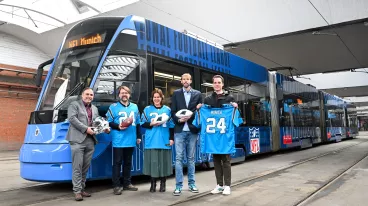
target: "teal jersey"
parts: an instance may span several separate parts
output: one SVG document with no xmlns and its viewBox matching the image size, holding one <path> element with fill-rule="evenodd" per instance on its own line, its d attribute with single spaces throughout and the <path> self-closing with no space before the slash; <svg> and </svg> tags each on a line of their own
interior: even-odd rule
<svg viewBox="0 0 368 206">
<path fill-rule="evenodd" d="M 145 122 L 150 123 L 152 119 L 156 118 L 159 115 L 165 114 L 169 116 L 169 120 L 165 123 L 161 125 L 152 127 L 153 128 L 146 129 L 144 137 L 144 141 L 145 149 L 172 149 L 169 145 L 170 133 L 169 128 L 173 128 L 174 126 L 173 119 L 172 121 L 171 114 L 171 110 L 169 107 L 165 106 L 161 107 L 162 108 L 157 108 L 152 105 L 150 105 L 145 108 L 141 116 L 141 120 L 140 122 L 142 126 Z"/>
<path fill-rule="evenodd" d="M 128 117 L 133 117 L 133 122 L 127 129 L 123 130 L 111 129 L 112 140 L 112 146 L 120 148 L 127 147 L 135 147 L 137 138 L 137 129 L 140 125 L 140 114 L 137 105 L 130 102 L 128 106 L 123 105 L 120 101 L 111 105 L 108 110 L 106 114 L 107 119 L 109 123 L 112 122 L 118 125 Z"/>
<path fill-rule="evenodd" d="M 243 121 L 240 115 L 239 110 L 235 108 L 230 104 L 225 104 L 220 108 L 213 108 L 207 105 L 204 105 L 196 112 L 194 122 L 193 120 L 193 125 L 200 128 L 200 135 L 201 151 L 202 153 L 219 154 L 230 154 L 235 153 L 235 128 L 239 126 Z"/>
</svg>

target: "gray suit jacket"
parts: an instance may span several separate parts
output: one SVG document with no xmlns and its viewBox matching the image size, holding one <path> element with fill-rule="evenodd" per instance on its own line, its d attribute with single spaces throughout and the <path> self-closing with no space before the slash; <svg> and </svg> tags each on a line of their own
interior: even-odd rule
<svg viewBox="0 0 368 206">
<path fill-rule="evenodd" d="M 70 142 L 81 143 L 84 141 L 87 135 L 86 131 L 88 127 L 88 115 L 85 107 L 81 99 L 76 101 L 72 102 L 68 108 L 68 119 L 70 123 L 70 124 L 66 138 L 66 140 Z M 92 120 L 99 116 L 97 107 L 93 105 L 91 105 L 92 111 Z M 97 144 L 97 140 L 94 134 L 93 137 L 95 141 Z"/>
</svg>

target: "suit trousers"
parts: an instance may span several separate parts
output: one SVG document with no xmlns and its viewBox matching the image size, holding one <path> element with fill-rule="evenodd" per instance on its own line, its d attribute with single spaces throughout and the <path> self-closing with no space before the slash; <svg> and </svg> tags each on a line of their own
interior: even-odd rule
<svg viewBox="0 0 368 206">
<path fill-rule="evenodd" d="M 217 183 L 218 185 L 223 186 L 230 186 L 231 182 L 231 159 L 230 154 L 213 154 L 213 157 L 215 172 Z"/>
<path fill-rule="evenodd" d="M 74 193 L 80 193 L 84 191 L 86 179 L 86 176 L 91 163 L 92 158 L 95 148 L 95 143 L 92 137 L 88 135 L 82 143 L 80 143 L 70 142 L 71 149 L 72 155 L 72 177 L 73 189 Z"/>
</svg>

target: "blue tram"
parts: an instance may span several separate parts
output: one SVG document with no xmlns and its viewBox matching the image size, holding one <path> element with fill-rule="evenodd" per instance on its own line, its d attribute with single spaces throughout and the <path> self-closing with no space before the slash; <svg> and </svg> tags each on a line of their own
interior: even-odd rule
<svg viewBox="0 0 368 206">
<path fill-rule="evenodd" d="M 345 108 L 344 103 L 338 106 L 328 101 L 323 102 L 321 93 L 314 88 L 279 74 L 269 73 L 266 68 L 223 50 L 215 45 L 187 35 L 141 17 L 129 16 L 125 17 L 98 17 L 82 21 L 72 27 L 66 35 L 54 59 L 40 65 L 38 73 L 42 74 L 44 65 L 51 64 L 48 74 L 44 82 L 35 111 L 31 113 L 23 144 L 20 150 L 20 165 L 21 177 L 28 180 L 46 182 L 71 181 L 71 154 L 69 145 L 65 138 L 69 125 L 67 114 L 68 105 L 79 98 L 84 87 L 92 87 L 95 94 L 94 103 L 98 108 L 101 116 L 105 116 L 109 105 L 118 100 L 117 88 L 123 84 L 132 90 L 131 101 L 137 104 L 141 111 L 149 102 L 149 95 L 153 88 L 159 88 L 164 92 L 165 102 L 169 105 L 172 92 L 181 87 L 180 76 L 184 73 L 190 73 L 193 77 L 192 87 L 200 91 L 205 97 L 212 92 L 212 75 L 219 74 L 224 76 L 226 89 L 230 91 L 238 103 L 242 116 L 247 123 L 236 129 L 236 151 L 232 156 L 232 162 L 243 161 L 245 156 L 274 151 L 286 148 L 310 146 L 315 143 L 323 142 L 323 135 L 328 133 L 320 129 L 326 115 L 331 122 L 326 131 L 331 131 L 341 125 L 333 119 L 340 113 L 340 107 Z M 87 175 L 88 179 L 98 179 L 111 178 L 112 170 L 112 154 L 111 135 L 100 133 L 91 165 Z M 141 175 L 143 170 L 144 136 L 142 142 L 134 151 L 132 165 L 132 175 Z M 211 155 L 200 153 L 200 144 L 198 144 L 195 161 L 198 165 L 204 163 L 211 166 Z M 42 75 L 37 75 L 37 84 L 40 85 Z"/>
</svg>

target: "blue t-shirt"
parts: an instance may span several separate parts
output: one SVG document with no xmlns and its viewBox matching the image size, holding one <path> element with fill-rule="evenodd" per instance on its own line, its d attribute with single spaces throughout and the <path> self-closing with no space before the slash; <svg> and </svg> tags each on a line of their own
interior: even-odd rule
<svg viewBox="0 0 368 206">
<path fill-rule="evenodd" d="M 112 139 L 113 147 L 123 148 L 124 147 L 135 147 L 136 145 L 137 136 L 136 127 L 141 125 L 140 124 L 139 111 L 137 105 L 133 103 L 129 103 L 129 105 L 125 107 L 122 103 L 118 102 L 111 105 L 110 106 L 106 114 L 107 119 L 109 123 L 114 122 L 115 124 L 119 124 L 127 118 L 129 117 L 133 117 L 133 122 L 129 127 L 124 130 L 114 130 L 116 129 L 111 130 Z"/>
<path fill-rule="evenodd" d="M 228 154 L 235 153 L 235 127 L 238 127 L 243 121 L 240 115 L 240 111 L 229 104 L 225 104 L 220 108 L 213 108 L 207 105 L 204 105 L 196 112 L 194 122 L 193 120 L 193 125 L 200 128 L 200 135 L 201 151 L 202 153 L 219 154 Z"/>
<path fill-rule="evenodd" d="M 141 125 L 145 123 L 146 122 L 150 123 L 153 118 L 157 117 L 157 116 L 165 113 L 170 117 L 168 121 L 165 123 L 159 126 L 155 126 L 150 129 L 146 129 L 144 142 L 145 146 L 145 149 L 172 149 L 169 145 L 170 141 L 169 140 L 170 135 L 169 128 L 173 128 L 174 126 L 173 119 L 172 121 L 171 114 L 171 110 L 169 107 L 165 106 L 161 107 L 162 108 L 157 108 L 152 105 L 150 105 L 145 108 L 141 116 Z"/>
</svg>

